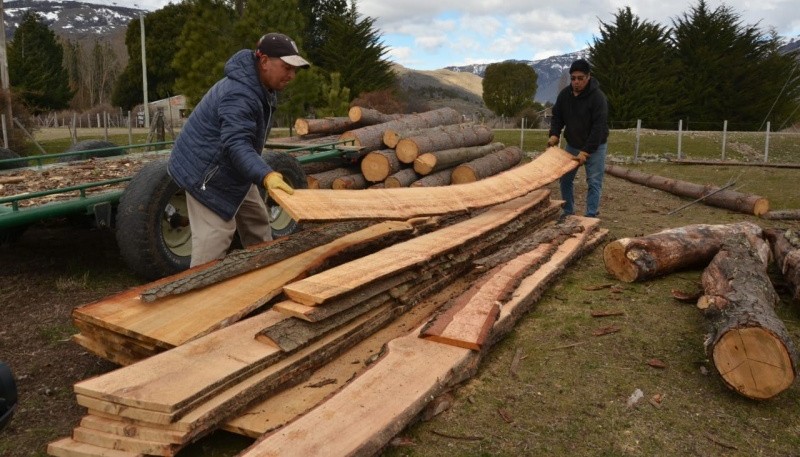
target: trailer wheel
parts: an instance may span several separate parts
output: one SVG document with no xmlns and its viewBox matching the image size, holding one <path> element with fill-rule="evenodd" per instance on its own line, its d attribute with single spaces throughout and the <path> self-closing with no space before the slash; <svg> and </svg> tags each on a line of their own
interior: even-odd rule
<svg viewBox="0 0 800 457">
<path fill-rule="evenodd" d="M 61 157 L 61 162 L 68 162 L 87 159 L 93 157 L 107 157 L 124 155 L 124 150 L 108 140 L 87 140 L 81 141 L 70 147 L 64 152 L 92 151 L 102 149 L 106 149 L 102 151 L 92 152 L 83 155 L 79 154 L 68 156 Z"/>
<path fill-rule="evenodd" d="M 27 161 L 18 161 L 10 163 L 4 163 L 0 164 L 0 170 L 17 168 L 29 166 Z M 0 159 L 13 159 L 20 158 L 19 154 L 9 149 L 5 148 L 0 148 Z"/>
<path fill-rule="evenodd" d="M 167 158 L 148 163 L 132 179 L 121 196 L 116 218 L 116 237 L 121 254 L 128 267 L 141 277 L 148 280 L 153 280 L 174 274 L 189 268 L 191 256 L 191 231 L 189 225 L 185 194 L 167 173 Z"/>
<path fill-rule="evenodd" d="M 301 165 L 297 159 L 287 154 L 273 151 L 267 151 L 262 154 L 262 157 L 269 166 L 274 170 L 282 174 L 285 181 L 295 189 L 304 189 L 308 187 L 306 175 Z M 288 235 L 297 231 L 301 228 L 299 223 L 295 220 L 264 192 L 264 196 L 268 211 L 270 224 L 272 229 L 272 235 L 276 238 Z"/>
</svg>

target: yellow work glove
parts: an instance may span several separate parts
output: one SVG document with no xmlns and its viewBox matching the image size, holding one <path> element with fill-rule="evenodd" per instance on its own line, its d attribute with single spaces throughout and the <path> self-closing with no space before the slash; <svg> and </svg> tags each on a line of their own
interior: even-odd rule
<svg viewBox="0 0 800 457">
<path fill-rule="evenodd" d="M 583 165 L 589 157 L 588 153 L 584 151 L 580 151 L 577 156 L 573 156 L 572 160 L 578 161 L 580 165 Z"/>
<path fill-rule="evenodd" d="M 548 148 L 551 147 L 557 146 L 559 143 L 559 137 L 554 135 L 553 135 L 548 138 L 547 146 Z"/>
<path fill-rule="evenodd" d="M 268 191 L 271 190 L 280 189 L 291 195 L 294 193 L 294 189 L 287 183 L 283 180 L 283 176 L 279 172 L 272 171 L 266 175 L 263 181 L 263 185 Z"/>
</svg>

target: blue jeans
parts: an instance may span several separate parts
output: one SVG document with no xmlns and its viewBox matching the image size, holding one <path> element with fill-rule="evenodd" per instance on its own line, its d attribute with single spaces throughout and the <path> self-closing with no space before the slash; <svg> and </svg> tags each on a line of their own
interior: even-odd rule
<svg viewBox="0 0 800 457">
<path fill-rule="evenodd" d="M 607 150 L 607 142 L 600 145 L 596 151 L 590 155 L 584 165 L 586 173 L 586 180 L 588 188 L 586 203 L 586 209 L 585 216 L 590 217 L 597 217 L 599 213 L 600 200 L 604 175 L 605 161 Z M 574 180 L 580 166 L 560 178 L 560 190 L 562 199 L 565 200 L 562 213 L 565 215 L 570 215 L 574 214 Z M 566 144 L 566 151 L 575 156 L 581 151 Z"/>
</svg>

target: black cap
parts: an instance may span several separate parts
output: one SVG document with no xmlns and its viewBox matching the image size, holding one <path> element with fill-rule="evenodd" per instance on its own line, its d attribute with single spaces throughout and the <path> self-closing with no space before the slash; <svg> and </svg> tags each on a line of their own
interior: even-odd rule
<svg viewBox="0 0 800 457">
<path fill-rule="evenodd" d="M 583 72 L 584 73 L 589 74 L 591 69 L 589 63 L 584 59 L 576 59 L 571 65 L 569 71 L 570 74 L 575 71 Z"/>
<path fill-rule="evenodd" d="M 256 47 L 256 52 L 269 57 L 279 58 L 285 62 L 296 67 L 308 68 L 311 64 L 301 57 L 297 46 L 293 40 L 284 34 L 278 33 L 269 33 L 262 36 L 259 40 Z"/>
</svg>

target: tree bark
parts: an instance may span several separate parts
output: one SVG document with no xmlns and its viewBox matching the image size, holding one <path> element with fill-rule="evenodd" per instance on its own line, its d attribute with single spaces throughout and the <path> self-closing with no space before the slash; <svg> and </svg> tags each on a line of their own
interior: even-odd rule
<svg viewBox="0 0 800 457">
<path fill-rule="evenodd" d="M 365 189 L 368 184 L 364 176 L 360 173 L 354 173 L 345 176 L 339 177 L 334 180 L 332 184 L 332 189 L 338 190 L 347 189 Z"/>
<path fill-rule="evenodd" d="M 338 178 L 352 174 L 352 169 L 340 167 L 323 172 L 310 175 L 307 176 L 308 189 L 332 189 L 333 181 Z"/>
<path fill-rule="evenodd" d="M 635 183 L 665 191 L 679 196 L 695 199 L 703 198 L 702 202 L 708 205 L 759 216 L 769 212 L 769 200 L 761 196 L 745 194 L 732 190 L 722 190 L 718 187 L 709 185 L 705 186 L 697 184 L 640 172 L 611 164 L 605 166 L 606 173 Z"/>
<path fill-rule="evenodd" d="M 387 177 L 384 182 L 385 188 L 390 188 L 409 187 L 421 177 L 411 168 L 405 168 Z"/>
<path fill-rule="evenodd" d="M 401 139 L 396 146 L 396 152 L 399 160 L 404 163 L 413 163 L 420 154 L 440 150 L 489 144 L 493 139 L 493 131 L 486 126 L 478 124 L 455 124 L 446 125 L 417 132 L 412 136 Z"/>
<path fill-rule="evenodd" d="M 776 264 L 791 290 L 792 297 L 794 301 L 800 303 L 800 231 L 796 230 L 789 230 L 767 229 L 764 233 L 772 246 L 772 250 Z"/>
<path fill-rule="evenodd" d="M 742 222 L 734 224 L 716 225 L 697 224 L 666 230 L 642 237 L 617 239 L 604 247 L 603 257 L 606 270 L 619 280 L 627 282 L 641 281 L 683 269 L 706 265 L 717 253 L 724 240 L 738 233 L 744 233 L 755 246 L 759 246 L 759 252 L 763 259 L 768 259 L 768 246 L 764 243 L 762 230 L 758 225 L 748 222 Z"/>
<path fill-rule="evenodd" d="M 710 322 L 711 333 L 706 340 L 706 350 L 727 386 L 748 398 L 760 400 L 772 398 L 790 387 L 796 378 L 797 355 L 790 337 L 783 323 L 775 313 L 774 306 L 778 299 L 767 274 L 765 264 L 742 233 L 727 239 L 702 275 L 702 281 L 705 293 L 698 301 L 698 305 Z"/>
<path fill-rule="evenodd" d="M 471 147 L 456 148 L 430 152 L 419 155 L 414 161 L 413 165 L 416 172 L 422 175 L 426 175 L 439 170 L 452 167 L 476 159 L 505 148 L 503 143 L 496 142 L 487 145 Z"/>
<path fill-rule="evenodd" d="M 306 119 L 300 118 L 296 119 L 294 126 L 298 135 L 319 134 L 319 133 L 330 134 L 340 134 L 351 129 L 357 128 L 362 125 L 360 123 L 351 121 L 349 117 L 330 117 L 318 119 Z"/>
<path fill-rule="evenodd" d="M 787 210 L 769 211 L 762 215 L 761 217 L 765 219 L 774 220 L 800 220 L 800 209 L 796 209 L 794 210 Z"/>
<path fill-rule="evenodd" d="M 447 169 L 441 170 L 423 177 L 410 184 L 410 187 L 429 187 L 446 186 L 451 184 L 451 179 L 453 171 L 452 167 Z"/>
<path fill-rule="evenodd" d="M 373 109 L 362 107 L 354 106 L 349 109 L 348 118 L 352 123 L 359 123 L 364 126 L 366 126 L 388 122 L 403 117 L 403 114 L 386 114 Z"/>
<path fill-rule="evenodd" d="M 441 108 L 439 109 L 411 115 L 407 115 L 391 121 L 359 128 L 342 133 L 340 140 L 352 140 L 356 146 L 361 147 L 363 151 L 368 152 L 377 150 L 382 148 L 383 144 L 383 134 L 386 129 L 397 129 L 404 130 L 460 123 L 461 121 L 461 114 L 452 108 Z"/>
<path fill-rule="evenodd" d="M 523 153 L 518 147 L 512 146 L 506 148 L 457 166 L 453 171 L 452 178 L 452 184 L 461 184 L 474 182 L 499 173 L 514 167 L 520 163 L 523 157 Z"/>
<path fill-rule="evenodd" d="M 382 182 L 390 175 L 399 171 L 401 167 L 401 165 L 394 151 L 390 149 L 382 150 L 370 152 L 362 159 L 360 167 L 365 179 L 371 182 Z"/>
</svg>

